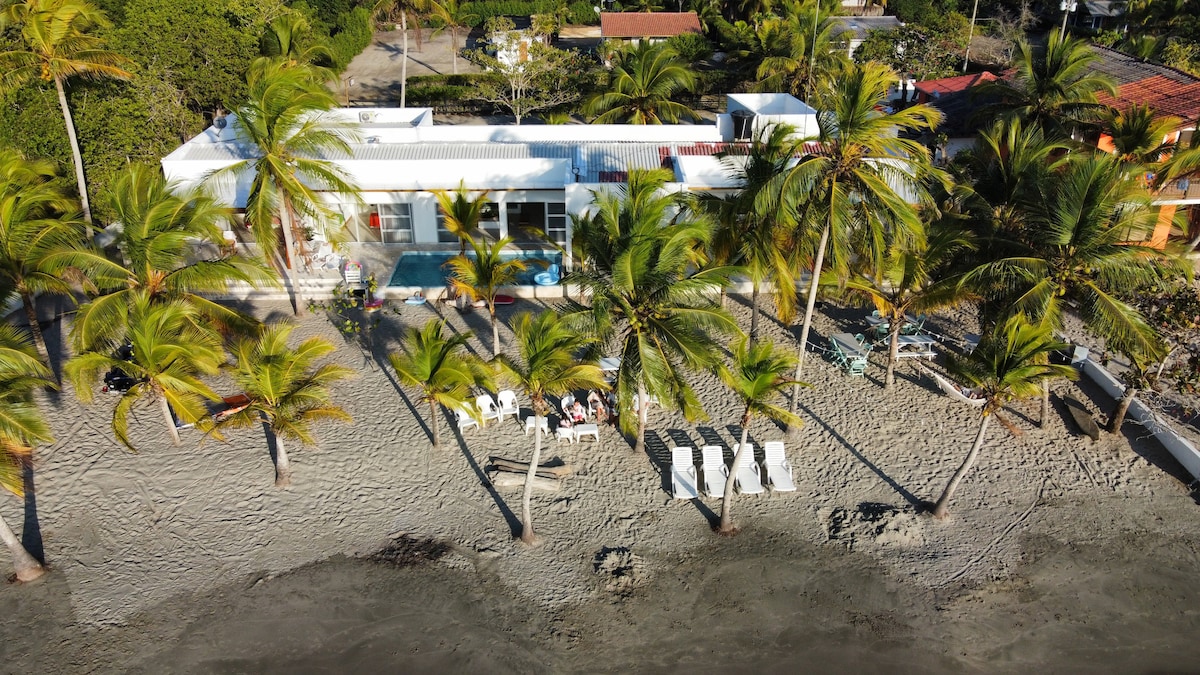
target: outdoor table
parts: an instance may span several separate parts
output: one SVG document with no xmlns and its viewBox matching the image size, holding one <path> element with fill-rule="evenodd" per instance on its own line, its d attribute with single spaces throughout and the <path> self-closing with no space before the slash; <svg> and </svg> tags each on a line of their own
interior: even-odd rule
<svg viewBox="0 0 1200 675">
<path fill-rule="evenodd" d="M 531 415 L 525 419 L 525 435 L 528 435 L 531 431 L 536 429 L 545 435 L 549 435 L 550 432 L 547 417 L 543 416 L 535 416 Z"/>
<path fill-rule="evenodd" d="M 868 355 L 868 351 L 860 345 L 857 339 L 848 333 L 840 333 L 829 336 L 830 341 L 838 347 L 848 360 L 860 359 L 867 359 Z"/>
<path fill-rule="evenodd" d="M 926 335 L 902 335 L 898 337 L 898 347 L 897 358 L 932 358 L 936 355 L 933 350 L 933 346 L 936 342 L 933 337 Z"/>
</svg>

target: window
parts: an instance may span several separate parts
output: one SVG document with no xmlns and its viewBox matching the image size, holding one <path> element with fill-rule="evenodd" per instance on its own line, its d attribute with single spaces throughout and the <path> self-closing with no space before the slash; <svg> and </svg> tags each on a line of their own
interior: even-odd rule
<svg viewBox="0 0 1200 675">
<path fill-rule="evenodd" d="M 378 205 L 379 225 L 382 243 L 410 243 L 414 242 L 412 224 L 411 205 L 406 203 L 382 204 Z"/>
<path fill-rule="evenodd" d="M 565 203 L 557 202 L 551 202 L 547 204 L 547 214 L 546 233 L 555 243 L 565 246 L 567 243 L 568 229 L 568 219 L 566 215 Z"/>
<path fill-rule="evenodd" d="M 446 219 L 445 215 L 439 207 L 436 214 L 437 240 L 440 243 L 458 243 L 459 239 L 456 235 L 448 230 L 445 225 Z"/>
<path fill-rule="evenodd" d="M 481 210 L 479 228 L 484 234 L 494 240 L 500 239 L 500 211 L 498 203 L 494 202 L 486 202 Z"/>
</svg>

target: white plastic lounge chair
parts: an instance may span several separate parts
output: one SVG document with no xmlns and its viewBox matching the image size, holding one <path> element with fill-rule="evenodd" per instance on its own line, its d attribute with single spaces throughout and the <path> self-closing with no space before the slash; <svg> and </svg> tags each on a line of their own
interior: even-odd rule
<svg viewBox="0 0 1200 675">
<path fill-rule="evenodd" d="M 753 443 L 747 443 L 747 448 L 736 468 L 735 484 L 741 494 L 759 494 L 764 491 L 759 466 L 755 461 Z M 734 443 L 733 451 L 736 458 L 739 445 Z"/>
<path fill-rule="evenodd" d="M 482 420 L 486 423 L 487 420 L 492 419 L 501 420 L 502 416 L 494 400 L 490 394 L 484 394 L 476 398 L 476 405 L 481 413 Z"/>
<path fill-rule="evenodd" d="M 791 467 L 786 458 L 784 442 L 765 442 L 764 447 L 764 459 L 763 464 L 767 477 L 767 482 L 775 492 L 791 492 L 796 490 Z"/>
<path fill-rule="evenodd" d="M 703 446 L 701 450 L 702 456 L 702 467 L 706 493 L 711 497 L 723 497 L 725 484 L 728 476 L 728 468 L 724 462 L 723 449 L 719 446 Z"/>
<path fill-rule="evenodd" d="M 511 390 L 505 390 L 498 393 L 499 409 L 500 419 L 507 415 L 513 415 L 515 418 L 519 416 L 519 406 L 517 403 L 516 393 Z"/>
<path fill-rule="evenodd" d="M 697 475 L 693 459 L 693 449 L 689 447 L 674 447 L 672 451 L 672 460 L 671 473 L 673 492 L 674 497 L 678 499 L 694 499 L 698 497 L 697 486 Z"/>
<path fill-rule="evenodd" d="M 356 287 L 362 285 L 362 267 L 360 263 L 353 261 L 346 263 L 344 271 L 344 279 L 347 286 Z"/>
<path fill-rule="evenodd" d="M 469 412 L 461 408 L 455 410 L 459 432 L 471 427 L 478 427 L 480 422 L 471 416 Z"/>
<path fill-rule="evenodd" d="M 575 398 L 572 394 L 568 394 L 560 399 L 560 408 L 564 415 L 569 419 L 571 418 L 571 409 L 575 402 Z"/>
</svg>

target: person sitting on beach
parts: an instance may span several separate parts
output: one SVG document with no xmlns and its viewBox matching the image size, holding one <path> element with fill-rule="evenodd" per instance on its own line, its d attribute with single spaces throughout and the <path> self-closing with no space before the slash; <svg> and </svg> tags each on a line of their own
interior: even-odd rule
<svg viewBox="0 0 1200 675">
<path fill-rule="evenodd" d="M 607 412 L 603 397 L 600 392 L 596 390 L 591 390 L 587 399 L 590 407 L 598 422 L 602 423 L 607 421 Z"/>
<path fill-rule="evenodd" d="M 582 404 L 576 401 L 570 409 L 571 418 L 576 423 L 580 423 L 586 421 L 586 412 Z"/>
<path fill-rule="evenodd" d="M 573 426 L 571 420 L 566 417 L 560 419 L 558 427 L 566 429 L 571 429 Z"/>
</svg>

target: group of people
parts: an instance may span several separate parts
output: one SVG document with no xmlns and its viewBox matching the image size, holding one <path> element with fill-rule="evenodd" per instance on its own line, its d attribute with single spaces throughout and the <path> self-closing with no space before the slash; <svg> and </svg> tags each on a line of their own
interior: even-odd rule
<svg viewBox="0 0 1200 675">
<path fill-rule="evenodd" d="M 603 393 L 597 390 L 593 390 L 587 395 L 587 408 L 577 400 L 568 406 L 564 407 L 564 417 L 560 422 L 560 426 L 567 427 L 586 422 L 589 407 L 597 423 L 607 423 L 611 420 L 615 420 L 616 412 L 616 400 L 613 392 Z"/>
</svg>

